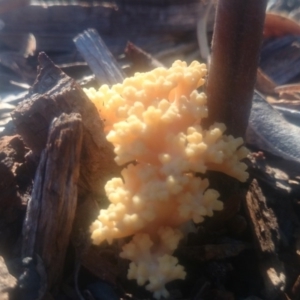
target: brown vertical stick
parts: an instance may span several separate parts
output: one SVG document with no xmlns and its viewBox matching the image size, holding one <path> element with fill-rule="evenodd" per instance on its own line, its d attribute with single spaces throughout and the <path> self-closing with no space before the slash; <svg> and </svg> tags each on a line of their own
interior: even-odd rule
<svg viewBox="0 0 300 300">
<path fill-rule="evenodd" d="M 206 125 L 210 125 L 216 121 L 225 123 L 228 129 L 228 133 L 237 136 L 244 136 L 250 112 L 255 80 L 263 29 L 266 4 L 266 0 L 219 0 L 218 2 L 212 49 L 211 65 L 209 71 L 207 87 L 209 116 Z"/>
</svg>

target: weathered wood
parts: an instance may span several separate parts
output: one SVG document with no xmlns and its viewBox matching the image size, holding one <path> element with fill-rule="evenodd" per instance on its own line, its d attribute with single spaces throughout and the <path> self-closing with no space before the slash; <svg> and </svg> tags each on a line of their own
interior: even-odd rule
<svg viewBox="0 0 300 300">
<path fill-rule="evenodd" d="M 248 192 L 246 198 L 246 205 L 245 207 L 248 214 L 252 231 L 253 231 L 254 237 L 260 252 L 266 254 L 273 254 L 277 252 L 280 238 L 278 223 L 274 213 L 272 209 L 267 206 L 265 198 L 256 180 L 253 180 L 251 184 Z"/>
<path fill-rule="evenodd" d="M 271 190 L 276 192 L 283 196 L 287 196 L 291 193 L 290 178 L 288 173 L 292 172 L 287 169 L 288 171 L 281 169 L 276 166 L 276 160 L 274 165 L 267 155 L 266 157 L 262 151 L 257 153 L 252 153 L 247 157 L 251 161 L 251 165 L 249 167 L 249 173 L 259 181 L 267 185 Z"/>
<path fill-rule="evenodd" d="M 111 53 L 95 29 L 90 29 L 85 31 L 74 39 L 75 44 L 78 50 L 84 58 L 93 72 L 99 84 L 105 82 L 112 85 L 118 83 L 122 82 L 125 76 Z"/>
<path fill-rule="evenodd" d="M 266 292 L 266 299 L 280 299 L 278 298 L 282 293 L 286 284 L 286 278 L 284 268 L 282 263 L 278 257 L 280 238 L 279 228 L 276 217 L 272 209 L 267 206 L 266 200 L 255 178 L 251 183 L 245 202 L 245 209 L 248 216 L 248 220 L 257 249 L 260 260 L 259 259 L 260 270 L 264 281 Z"/>
<path fill-rule="evenodd" d="M 82 123 L 80 115 L 74 113 L 69 115 L 63 114 L 52 122 L 46 147 L 41 156 L 40 162 L 35 177 L 32 197 L 28 204 L 26 216 L 23 229 L 23 240 L 22 247 L 23 257 L 33 257 L 35 253 L 41 257 L 45 265 L 48 281 L 48 285 L 50 289 L 61 279 L 63 271 L 66 252 L 69 241 L 76 209 L 77 201 L 77 184 L 79 173 L 80 152 L 82 147 L 83 133 Z"/>
<path fill-rule="evenodd" d="M 50 123 L 63 112 L 67 113 L 76 112 L 81 114 L 84 131 L 83 138 L 83 146 L 80 163 L 81 163 L 79 184 L 79 194 L 82 195 L 88 193 L 103 193 L 103 189 L 105 182 L 115 175 L 119 174 L 119 170 L 114 161 L 114 154 L 111 144 L 107 141 L 103 132 L 103 123 L 99 116 L 97 109 L 87 97 L 80 87 L 74 80 L 70 78 L 52 63 L 46 55 L 42 53 L 39 57 L 40 66 L 38 76 L 36 81 L 25 100 L 21 103 L 12 114 L 17 130 L 22 136 L 25 142 L 32 150 L 37 157 L 45 147 Z"/>
</svg>

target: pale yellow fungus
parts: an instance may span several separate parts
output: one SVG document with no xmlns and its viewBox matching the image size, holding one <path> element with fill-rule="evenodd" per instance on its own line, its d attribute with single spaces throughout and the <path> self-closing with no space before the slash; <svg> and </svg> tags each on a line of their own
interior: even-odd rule
<svg viewBox="0 0 300 300">
<path fill-rule="evenodd" d="M 240 161 L 248 155 L 242 139 L 224 135 L 226 128 L 224 124 L 215 123 L 208 129 L 201 128 L 201 120 L 207 116 L 206 94 L 197 92 L 197 88 L 204 84 L 204 78 L 207 72 L 206 66 L 195 61 L 188 66 L 185 62 L 176 61 L 170 69 L 159 68 L 147 73 L 137 73 L 131 78 L 125 79 L 123 83 L 115 85 L 110 88 L 105 84 L 99 90 L 89 89 L 85 91 L 98 109 L 101 116 L 105 121 L 105 129 L 108 139 L 114 146 L 116 156 L 115 160 L 120 165 L 129 164 L 122 172 L 122 178 L 114 178 L 107 182 L 105 188 L 108 199 L 111 203 L 107 209 L 102 209 L 97 219 L 91 226 L 93 244 L 99 244 L 105 240 L 111 243 L 114 239 L 133 235 L 132 241 L 123 247 L 121 257 L 131 260 L 128 278 L 137 280 L 138 285 L 146 285 L 146 289 L 153 292 L 154 298 L 167 297 L 166 283 L 173 280 L 185 278 L 185 272 L 182 266 L 178 265 L 178 260 L 172 255 L 182 236 L 178 226 L 191 220 L 199 224 L 207 216 L 213 216 L 213 211 L 222 210 L 223 204 L 219 199 L 219 194 L 216 190 L 210 189 L 208 180 L 196 177 L 195 173 L 203 174 L 208 170 L 220 171 L 243 182 L 247 180 L 246 165 Z"/>
</svg>

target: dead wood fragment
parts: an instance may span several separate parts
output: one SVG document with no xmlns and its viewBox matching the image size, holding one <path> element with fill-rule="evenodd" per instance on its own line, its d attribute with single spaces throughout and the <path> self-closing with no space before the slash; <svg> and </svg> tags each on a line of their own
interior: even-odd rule
<svg viewBox="0 0 300 300">
<path fill-rule="evenodd" d="M 260 152 L 256 153 L 252 153 L 248 157 L 251 163 L 249 167 L 249 171 L 255 178 L 268 185 L 271 189 L 280 193 L 286 196 L 291 193 L 291 187 L 289 181 L 289 176 L 286 172 L 279 168 L 275 165 L 271 163 L 269 159 L 262 153 L 264 152 Z M 287 172 L 289 171 L 287 168 Z"/>
<path fill-rule="evenodd" d="M 20 103 L 12 115 L 17 130 L 23 138 L 26 143 L 36 156 L 39 156 L 46 144 L 49 126 L 53 119 L 63 113 L 80 113 L 83 125 L 83 146 L 81 154 L 81 163 L 79 184 L 79 194 L 94 193 L 99 194 L 103 193 L 104 183 L 116 174 L 119 170 L 114 161 L 114 155 L 112 147 L 107 141 L 103 132 L 103 124 L 95 107 L 75 81 L 69 77 L 53 64 L 51 60 L 43 52 L 39 56 L 39 70 L 37 78 L 24 101 Z"/>
<path fill-rule="evenodd" d="M 85 31 L 74 39 L 75 44 L 78 50 L 82 55 L 95 75 L 100 85 L 101 84 L 106 83 L 113 84 L 122 82 L 125 76 L 121 70 L 118 66 L 116 61 L 107 47 L 95 29 L 90 29 Z"/>
<path fill-rule="evenodd" d="M 237 136 L 244 136 L 247 126 L 251 108 L 251 103 L 253 94 L 260 47 L 262 36 L 266 4 L 267 0 L 248 0 L 242 2 L 238 0 L 218 0 L 212 48 L 212 53 L 207 86 L 208 108 L 209 113 L 207 125 L 211 125 L 215 122 L 221 122 L 226 124 L 228 133 Z"/>
<path fill-rule="evenodd" d="M 279 229 L 276 217 L 272 209 L 267 206 L 265 198 L 255 178 L 250 185 L 250 187 L 246 197 L 246 210 L 249 216 L 250 225 L 254 235 L 254 238 L 256 242 L 260 252 L 264 254 L 274 254 L 278 251 L 278 247 L 280 239 Z"/>
<path fill-rule="evenodd" d="M 248 215 L 248 219 L 255 243 L 256 243 L 258 252 L 260 259 L 260 268 L 262 276 L 264 279 L 267 299 L 276 299 L 281 295 L 286 283 L 285 273 L 282 262 L 278 259 L 278 249 L 280 241 L 280 237 L 279 228 L 276 217 L 272 209 L 267 206 L 266 200 L 255 178 L 251 183 L 246 198 L 245 205 L 245 209 Z"/>
<path fill-rule="evenodd" d="M 23 242 L 22 247 L 23 257 L 33 257 L 35 253 L 41 257 L 45 265 L 48 279 L 48 287 L 51 289 L 61 278 L 63 270 L 66 251 L 69 241 L 77 204 L 77 183 L 79 175 L 79 165 L 83 134 L 82 124 L 80 115 L 74 113 L 69 115 L 63 114 L 52 122 L 46 147 L 42 154 L 35 178 L 32 197 L 28 204 L 25 222 L 23 229 Z"/>
<path fill-rule="evenodd" d="M 163 67 L 165 66 L 161 63 L 151 55 L 135 45 L 134 43 L 128 42 L 127 44 L 124 52 L 126 57 L 132 64 L 130 67 L 130 74 L 127 75 L 131 76 L 135 74 L 133 73 L 140 72 L 146 72 L 159 67 Z"/>
</svg>

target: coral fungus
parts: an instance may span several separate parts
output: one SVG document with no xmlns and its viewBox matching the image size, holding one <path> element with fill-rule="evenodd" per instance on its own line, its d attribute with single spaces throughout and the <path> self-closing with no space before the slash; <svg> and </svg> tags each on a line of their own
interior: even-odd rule
<svg viewBox="0 0 300 300">
<path fill-rule="evenodd" d="M 98 109 L 101 116 L 105 121 L 105 130 L 107 134 L 107 140 L 113 144 L 116 156 L 115 160 L 120 165 L 127 165 L 123 169 L 121 178 L 114 178 L 107 182 L 105 188 L 110 204 L 107 209 L 102 209 L 97 219 L 91 226 L 93 244 L 99 244 L 105 240 L 110 243 L 115 239 L 133 235 L 132 240 L 124 246 L 120 256 L 131 261 L 128 275 L 128 279 L 136 279 L 139 285 L 146 285 L 146 289 L 154 293 L 155 298 L 169 295 L 164 284 L 175 279 L 182 279 L 186 276 L 183 267 L 178 264 L 178 260 L 172 255 L 182 237 L 179 226 L 191 220 L 197 223 L 203 222 L 205 216 L 213 216 L 213 211 L 222 210 L 223 204 L 219 199 L 219 194 L 216 190 L 210 189 L 208 180 L 195 175 L 197 173 L 203 174 L 208 170 L 220 171 L 244 182 L 248 176 L 245 165 L 241 160 L 246 157 L 247 151 L 242 145 L 243 139 L 224 135 L 226 125 L 215 123 L 208 129 L 201 128 L 201 120 L 207 116 L 206 94 L 197 92 L 197 88 L 204 84 L 204 78 L 207 71 L 205 65 L 194 61 L 189 67 L 185 62 L 175 61 L 170 69 L 159 68 L 147 73 L 137 73 L 131 78 L 125 79 L 123 83 L 109 87 L 105 84 L 97 91 L 93 89 L 85 90 Z"/>
</svg>

